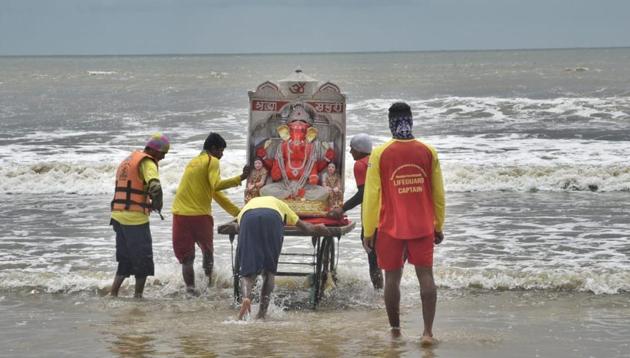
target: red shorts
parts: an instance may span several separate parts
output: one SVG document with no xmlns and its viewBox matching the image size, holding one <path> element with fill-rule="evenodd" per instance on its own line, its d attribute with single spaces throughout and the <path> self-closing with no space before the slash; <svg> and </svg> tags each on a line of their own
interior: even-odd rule
<svg viewBox="0 0 630 358">
<path fill-rule="evenodd" d="M 434 240 L 433 236 L 426 237 L 418 239 L 411 239 L 407 240 L 394 238 L 378 231 L 376 237 L 376 249 L 378 267 L 386 271 L 398 270 L 403 267 L 405 260 L 416 266 L 425 267 L 432 267 L 433 263 Z"/>
<path fill-rule="evenodd" d="M 202 252 L 207 253 L 213 253 L 213 217 L 208 215 L 192 216 L 186 216 L 173 214 L 173 221 L 172 232 L 173 248 L 176 257 L 181 264 L 187 259 L 194 258 L 195 254 L 195 243 L 199 246 Z"/>
</svg>

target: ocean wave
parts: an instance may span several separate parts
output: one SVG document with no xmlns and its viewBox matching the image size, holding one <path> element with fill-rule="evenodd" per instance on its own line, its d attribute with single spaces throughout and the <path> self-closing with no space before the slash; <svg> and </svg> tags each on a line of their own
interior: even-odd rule
<svg viewBox="0 0 630 358">
<path fill-rule="evenodd" d="M 566 165 L 556 166 L 481 166 L 454 164 L 443 166 L 442 170 L 447 191 L 458 192 L 478 192 L 499 191 L 522 192 L 550 191 L 555 192 L 570 191 L 613 192 L 621 191 L 625 192 L 630 191 L 630 167 L 621 165 L 603 166 Z"/>
<path fill-rule="evenodd" d="M 50 162 L 43 162 L 27 165 L 4 165 L 0 170 L 0 192 L 11 194 L 53 194 L 57 193 L 76 194 L 96 194 L 112 192 L 115 171 L 117 166 L 110 164 L 91 165 Z"/>
<path fill-rule="evenodd" d="M 209 74 L 212 77 L 219 79 L 221 79 L 227 76 L 228 76 L 228 72 L 218 71 L 210 71 Z"/>
<path fill-rule="evenodd" d="M 88 75 L 93 76 L 104 76 L 117 74 L 117 72 L 115 71 L 96 70 L 95 70 L 88 70 L 87 73 Z"/>
<path fill-rule="evenodd" d="M 630 192 L 630 167 L 620 165 L 600 166 L 594 165 L 586 166 L 582 165 L 536 166 L 529 165 L 519 166 L 466 165 L 458 163 L 443 163 L 442 169 L 446 190 L 450 192 L 487 192 L 496 191 L 527 192 L 548 191 L 553 192 L 576 191 L 607 192 Z M 26 165 L 18 164 L 5 165 L 0 168 L 0 192 L 11 194 L 25 193 L 36 194 L 111 194 L 117 163 L 104 163 L 100 164 L 84 163 L 41 162 Z M 184 160 L 160 166 L 160 176 L 167 193 L 174 193 L 186 163 Z M 244 163 L 240 160 L 231 160 L 222 161 L 224 178 L 239 173 Z M 351 167 L 346 170 L 345 182 L 347 195 L 356 191 Z"/>
<path fill-rule="evenodd" d="M 568 67 L 563 70 L 566 72 L 585 72 L 590 71 L 590 68 L 588 67 L 579 66 L 577 67 Z M 601 70 L 597 69 L 596 70 L 596 71 L 601 72 Z"/>
<path fill-rule="evenodd" d="M 630 97 L 625 96 L 600 98 L 596 97 L 560 97 L 548 99 L 537 99 L 517 97 L 467 97 L 452 96 L 407 101 L 414 112 L 414 117 L 426 121 L 452 121 L 473 120 L 506 122 L 513 121 L 534 123 L 540 121 L 559 120 L 576 121 L 580 119 L 589 119 L 599 121 L 630 121 Z M 390 105 L 400 99 L 370 99 L 348 104 L 348 111 L 386 113 Z"/>
<path fill-rule="evenodd" d="M 435 271 L 435 280 L 440 286 L 453 289 L 478 288 L 492 290 L 553 290 L 566 291 L 589 292 L 596 294 L 614 294 L 630 292 L 630 272 L 619 270 L 590 270 L 586 268 L 574 270 L 555 269 L 551 271 L 540 270 L 536 272 L 529 270 L 491 269 L 469 269 L 446 267 L 437 267 Z"/>
<path fill-rule="evenodd" d="M 436 284 L 440 287 L 448 289 L 472 289 L 524 291 L 535 290 L 577 292 L 588 292 L 599 295 L 606 294 L 617 294 L 630 292 L 630 272 L 614 270 L 606 271 L 590 269 L 567 270 L 557 269 L 550 271 L 531 272 L 527 270 L 468 269 L 438 266 L 434 270 Z M 64 272 L 32 272 L 26 271 L 16 272 L 0 272 L 0 291 L 10 291 L 34 294 L 48 293 L 79 294 L 83 293 L 101 295 L 108 294 L 115 268 L 110 272 L 84 270 Z M 167 297 L 180 294 L 184 291 L 179 265 L 178 264 L 156 265 L 157 275 L 148 279 L 146 293 L 149 297 Z M 336 287 L 337 296 L 351 296 L 355 304 L 365 304 L 360 297 L 372 291 L 368 275 L 361 270 L 352 270 L 344 269 L 339 272 Z M 306 278 L 280 278 L 278 284 L 280 291 L 308 291 Z M 232 282 L 231 270 L 225 267 L 216 269 L 215 285 L 217 289 L 225 289 L 228 294 L 231 292 Z M 401 282 L 402 289 L 417 290 L 417 281 L 414 270 L 406 269 Z M 199 280 L 204 281 L 200 274 Z M 357 290 L 362 291 L 358 296 Z"/>
</svg>

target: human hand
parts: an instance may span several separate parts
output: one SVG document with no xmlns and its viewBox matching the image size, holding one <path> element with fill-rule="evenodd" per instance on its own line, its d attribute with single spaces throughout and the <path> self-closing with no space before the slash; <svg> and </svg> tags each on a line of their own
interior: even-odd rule
<svg viewBox="0 0 630 358">
<path fill-rule="evenodd" d="M 367 236 L 369 237 L 364 237 L 362 241 L 364 249 L 368 254 L 372 252 L 374 248 L 374 236 Z"/>
<path fill-rule="evenodd" d="M 331 234 L 328 228 L 323 224 L 315 224 L 312 229 L 314 232 L 315 233 L 320 236 L 331 236 Z"/>
<path fill-rule="evenodd" d="M 250 164 L 249 166 L 248 164 L 243 167 L 242 173 L 240 176 L 241 180 L 243 180 L 250 176 L 251 170 Z"/>
<path fill-rule="evenodd" d="M 343 214 L 343 209 L 341 208 L 334 208 L 327 213 L 327 216 L 338 220 L 342 218 Z"/>
<path fill-rule="evenodd" d="M 147 191 L 149 196 L 151 199 L 151 210 L 161 211 L 163 206 L 163 194 L 160 182 L 156 179 L 150 181 Z"/>
<path fill-rule="evenodd" d="M 333 190 L 333 192 L 337 193 L 338 191 L 339 193 L 339 188 L 338 187 L 334 187 Z"/>
<path fill-rule="evenodd" d="M 254 184 L 250 184 L 246 187 L 250 190 L 252 190 L 256 187 L 255 186 Z"/>
<path fill-rule="evenodd" d="M 444 235 L 442 231 L 435 231 L 434 234 L 434 241 L 436 245 L 440 244 L 443 240 L 444 239 Z"/>
</svg>

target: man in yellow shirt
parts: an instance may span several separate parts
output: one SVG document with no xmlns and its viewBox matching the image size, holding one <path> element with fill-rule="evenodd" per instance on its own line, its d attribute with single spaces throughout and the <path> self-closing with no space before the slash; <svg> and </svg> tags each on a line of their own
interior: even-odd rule
<svg viewBox="0 0 630 358">
<path fill-rule="evenodd" d="M 238 316 L 239 320 L 251 311 L 252 290 L 257 274 L 263 274 L 263 282 L 260 297 L 260 306 L 256 318 L 264 318 L 270 301 L 270 296 L 274 286 L 274 280 L 277 269 L 278 261 L 282 246 L 285 225 L 295 226 L 307 234 L 322 236 L 331 236 L 329 230 L 322 224 L 316 225 L 300 220 L 297 214 L 284 202 L 272 196 L 263 196 L 251 199 L 243 208 L 237 218 L 239 225 L 238 244 L 239 266 L 239 274 L 241 283 L 243 302 Z"/>
<path fill-rule="evenodd" d="M 188 293 L 195 293 L 194 263 L 195 255 L 195 243 L 199 246 L 203 255 L 203 267 L 210 286 L 213 267 L 213 219 L 211 209 L 211 204 L 213 199 L 228 213 L 236 217 L 240 211 L 221 190 L 237 186 L 249 175 L 249 166 L 244 166 L 242 174 L 225 180 L 221 180 L 219 162 L 227 145 L 224 139 L 218 133 L 210 133 L 204 142 L 203 151 L 196 157 L 191 160 L 186 167 L 176 193 L 172 208 L 173 218 L 173 232 L 172 237 L 175 256 L 182 265 L 182 274 Z"/>
<path fill-rule="evenodd" d="M 169 138 L 157 132 L 147 142 L 143 151 L 135 151 L 122 161 L 117 170 L 114 198 L 111 203 L 112 213 L 110 222 L 116 234 L 116 258 L 118 262 L 118 266 L 111 290 L 111 295 L 117 297 L 121 286 L 125 278 L 134 275 L 136 280 L 134 297 L 138 298 L 142 297 L 147 275 L 154 275 L 154 266 L 152 248 L 152 239 L 149 224 L 149 215 L 151 211 L 162 211 L 162 191 L 158 173 L 158 162 L 164 158 L 170 147 Z"/>
</svg>

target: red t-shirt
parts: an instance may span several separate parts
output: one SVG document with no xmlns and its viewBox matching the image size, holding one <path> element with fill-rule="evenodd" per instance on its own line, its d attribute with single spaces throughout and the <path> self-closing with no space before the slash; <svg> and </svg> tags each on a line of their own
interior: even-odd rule
<svg viewBox="0 0 630 358">
<path fill-rule="evenodd" d="M 381 217 L 379 225 L 379 229 L 395 238 L 406 239 L 420 238 L 433 235 L 434 229 L 434 216 L 431 183 L 432 175 L 432 163 L 433 159 L 431 151 L 419 141 L 414 140 L 405 142 L 395 141 L 382 152 L 380 160 L 382 191 L 382 197 Z"/>
<path fill-rule="evenodd" d="M 367 170 L 368 166 L 369 156 L 367 156 L 363 158 L 356 161 L 355 160 L 354 167 L 354 175 L 356 182 L 357 187 L 365 184 Z"/>
</svg>

